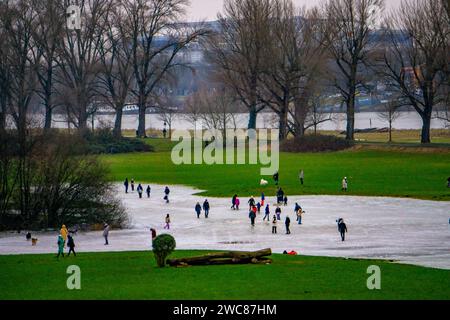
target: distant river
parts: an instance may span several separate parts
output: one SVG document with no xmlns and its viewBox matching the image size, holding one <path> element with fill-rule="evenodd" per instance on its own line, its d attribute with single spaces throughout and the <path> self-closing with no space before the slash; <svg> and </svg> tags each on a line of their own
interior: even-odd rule
<svg viewBox="0 0 450 320">
<path fill-rule="evenodd" d="M 380 118 L 378 113 L 368 112 L 356 113 L 355 127 L 358 129 L 375 128 L 381 128 L 386 127 L 389 125 Z M 400 117 L 394 122 L 393 127 L 396 129 L 421 129 L 422 123 L 420 116 L 415 112 L 401 112 Z M 346 127 L 346 115 L 343 113 L 334 114 L 334 120 L 323 123 L 319 127 L 320 130 L 334 130 L 343 131 Z M 271 113 L 259 113 L 257 120 L 257 128 L 273 128 L 277 127 L 277 120 L 275 114 Z M 164 122 L 158 114 L 146 114 L 146 128 L 161 130 L 164 128 Z M 184 114 L 177 114 L 172 121 L 172 129 L 184 130 L 193 129 L 193 124 L 186 120 Z M 138 115 L 129 115 L 123 115 L 122 126 L 124 130 L 135 130 L 138 125 Z M 94 126 L 97 127 L 103 123 L 107 123 L 113 126 L 115 115 L 97 115 L 94 122 Z M 235 114 L 236 128 L 246 128 L 248 121 L 248 114 Z M 67 124 L 62 117 L 56 116 L 54 118 L 53 127 L 60 128 L 67 128 Z M 433 119 L 431 125 L 433 129 L 440 129 L 445 128 L 445 124 L 442 120 Z M 36 125 L 42 124 L 43 120 L 41 115 L 36 115 L 35 120 Z"/>
</svg>

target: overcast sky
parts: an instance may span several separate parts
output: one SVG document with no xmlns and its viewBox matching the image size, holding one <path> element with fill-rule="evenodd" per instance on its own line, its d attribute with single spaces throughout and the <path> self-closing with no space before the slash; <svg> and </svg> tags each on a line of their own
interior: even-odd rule
<svg viewBox="0 0 450 320">
<path fill-rule="evenodd" d="M 223 4 L 223 0 L 190 0 L 191 4 L 188 10 L 186 19 L 190 21 L 209 20 L 216 20 L 217 12 L 222 10 Z M 322 0 L 293 0 L 297 6 L 302 6 L 306 5 L 307 7 L 319 4 Z M 387 8 L 390 8 L 398 6 L 401 0 L 386 0 Z"/>
</svg>

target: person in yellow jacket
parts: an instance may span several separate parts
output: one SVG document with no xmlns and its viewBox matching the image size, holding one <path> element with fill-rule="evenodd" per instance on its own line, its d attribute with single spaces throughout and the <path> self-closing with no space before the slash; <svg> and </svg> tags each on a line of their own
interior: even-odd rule
<svg viewBox="0 0 450 320">
<path fill-rule="evenodd" d="M 68 230 L 65 225 L 62 225 L 62 227 L 60 231 L 60 233 L 64 241 L 64 247 L 67 241 L 68 231 Z"/>
</svg>

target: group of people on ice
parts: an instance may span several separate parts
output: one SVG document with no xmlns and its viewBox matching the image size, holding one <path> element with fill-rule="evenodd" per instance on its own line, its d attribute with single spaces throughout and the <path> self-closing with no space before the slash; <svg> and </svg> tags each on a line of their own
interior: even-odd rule
<svg viewBox="0 0 450 320">
<path fill-rule="evenodd" d="M 130 192 L 129 191 L 130 186 L 131 188 L 131 192 L 135 192 L 135 182 L 132 178 L 130 182 L 127 177 L 124 182 L 125 192 L 126 193 Z M 141 198 L 142 200 L 144 190 L 142 184 L 139 183 L 136 188 L 139 198 Z M 166 186 L 164 192 L 164 197 L 163 199 L 167 202 L 165 203 L 169 203 L 169 198 L 170 190 L 168 186 Z M 146 189 L 147 198 L 151 198 L 151 188 L 149 184 Z"/>
</svg>

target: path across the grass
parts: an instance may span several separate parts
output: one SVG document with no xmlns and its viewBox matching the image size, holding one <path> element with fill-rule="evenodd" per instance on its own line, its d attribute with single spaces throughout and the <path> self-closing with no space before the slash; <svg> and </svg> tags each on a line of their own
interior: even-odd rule
<svg viewBox="0 0 450 320">
<path fill-rule="evenodd" d="M 281 253 L 285 250 L 294 250 L 305 255 L 330 256 L 356 258 L 375 258 L 390 259 L 405 263 L 446 269 L 450 269 L 450 206 L 448 202 L 439 202 L 405 199 L 364 197 L 326 196 L 289 196 L 289 206 L 283 208 L 282 219 L 278 225 L 278 235 L 271 234 L 271 224 L 262 221 L 263 215 L 258 215 L 256 227 L 252 228 L 248 216 L 246 203 L 250 195 L 246 196 L 241 195 L 241 211 L 230 210 L 231 199 L 215 198 L 208 198 L 212 208 L 209 219 L 197 219 L 193 208 L 198 200 L 201 204 L 204 198 L 193 195 L 197 190 L 181 186 L 171 186 L 170 204 L 165 204 L 162 198 L 164 186 L 152 185 L 152 199 L 139 199 L 136 193 L 125 194 L 118 185 L 118 193 L 132 219 L 132 228 L 125 230 L 115 230 L 110 233 L 110 246 L 104 246 L 101 232 L 79 233 L 75 238 L 77 250 L 81 252 L 151 250 L 151 241 L 149 228 L 154 226 L 159 234 L 165 232 L 173 234 L 176 239 L 178 249 L 237 250 L 256 250 L 264 248 L 272 248 L 273 252 Z M 39 244 L 33 248 L 25 239 L 25 233 L 0 233 L 0 254 L 41 253 L 56 252 L 57 231 L 37 234 Z M 335 221 L 340 216 L 346 220 L 349 232 L 346 243 L 340 241 Z M 299 202 L 306 212 L 303 219 L 303 225 L 296 225 L 293 207 L 295 202 Z M 286 215 L 290 215 L 292 235 L 285 235 L 284 220 Z M 168 212 L 171 216 L 172 222 L 170 231 L 163 230 L 164 218 Z M 274 202 L 274 198 L 268 198 L 270 205 Z M 271 206 L 272 215 L 275 208 Z"/>
</svg>

